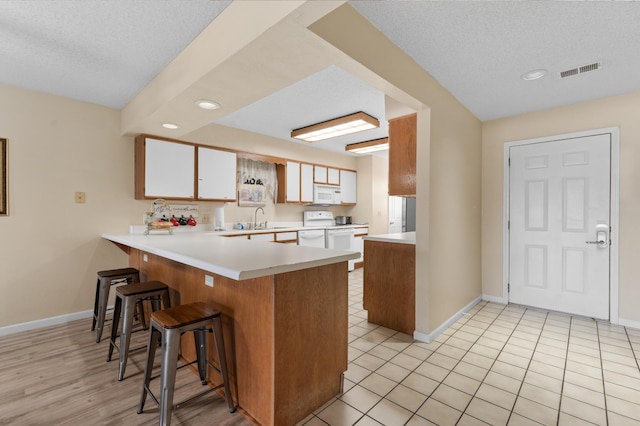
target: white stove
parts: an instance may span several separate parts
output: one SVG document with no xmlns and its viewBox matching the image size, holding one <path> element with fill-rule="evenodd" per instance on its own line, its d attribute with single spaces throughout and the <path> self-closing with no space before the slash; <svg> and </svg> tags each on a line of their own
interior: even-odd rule
<svg viewBox="0 0 640 426">
<path fill-rule="evenodd" d="M 303 214 L 303 226 L 311 229 L 298 231 L 298 245 L 304 245 L 341 250 L 355 250 L 355 232 L 352 226 L 335 226 L 334 217 L 332 211 L 305 211 Z M 353 271 L 355 264 L 355 260 L 349 260 L 349 271 Z"/>
</svg>

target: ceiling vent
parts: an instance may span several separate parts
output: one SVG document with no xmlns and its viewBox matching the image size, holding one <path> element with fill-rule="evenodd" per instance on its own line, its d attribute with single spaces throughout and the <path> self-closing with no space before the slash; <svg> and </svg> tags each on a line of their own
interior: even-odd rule
<svg viewBox="0 0 640 426">
<path fill-rule="evenodd" d="M 601 68 L 602 64 L 600 62 L 596 62 L 591 64 L 578 67 L 560 72 L 560 77 L 565 78 L 592 71 L 595 71 Z"/>
</svg>

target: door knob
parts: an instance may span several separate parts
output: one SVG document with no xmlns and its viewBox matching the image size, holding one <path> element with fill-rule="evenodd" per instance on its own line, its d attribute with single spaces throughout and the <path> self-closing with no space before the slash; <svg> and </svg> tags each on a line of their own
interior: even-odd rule
<svg viewBox="0 0 640 426">
<path fill-rule="evenodd" d="M 586 241 L 587 244 L 597 244 L 599 248 L 606 248 L 608 245 L 608 236 L 609 226 L 605 224 L 597 224 L 596 227 L 596 241 Z"/>
</svg>

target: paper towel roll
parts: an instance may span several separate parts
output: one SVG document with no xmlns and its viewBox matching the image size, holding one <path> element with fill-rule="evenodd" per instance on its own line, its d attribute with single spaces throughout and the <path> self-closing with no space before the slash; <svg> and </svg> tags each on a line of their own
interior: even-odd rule
<svg viewBox="0 0 640 426">
<path fill-rule="evenodd" d="M 224 207 L 217 207 L 216 209 L 215 207 L 214 218 L 214 229 L 224 229 Z"/>
</svg>

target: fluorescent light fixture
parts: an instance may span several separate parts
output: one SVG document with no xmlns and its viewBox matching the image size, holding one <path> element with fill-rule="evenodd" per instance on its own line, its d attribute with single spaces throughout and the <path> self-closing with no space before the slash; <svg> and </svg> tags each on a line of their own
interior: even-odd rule
<svg viewBox="0 0 640 426">
<path fill-rule="evenodd" d="M 201 100 L 196 101 L 196 104 L 199 108 L 207 110 L 214 110 L 220 108 L 219 104 L 213 101 L 201 99 Z"/>
<path fill-rule="evenodd" d="M 529 81 L 538 79 L 546 75 L 548 71 L 545 69 L 536 69 L 538 70 L 533 70 L 526 73 L 521 76 L 522 80 Z"/>
<path fill-rule="evenodd" d="M 377 119 L 363 112 L 359 112 L 352 114 L 294 130 L 291 133 L 291 137 L 309 142 L 314 142 L 376 128 L 380 125 Z"/>
<path fill-rule="evenodd" d="M 173 123 L 163 123 L 162 126 L 163 127 L 167 129 L 169 129 L 174 130 L 179 128 L 179 126 Z"/>
<path fill-rule="evenodd" d="M 389 138 L 382 138 L 358 143 L 350 144 L 345 146 L 345 151 L 347 151 L 358 154 L 366 154 L 379 151 L 388 150 L 389 146 Z"/>
</svg>

